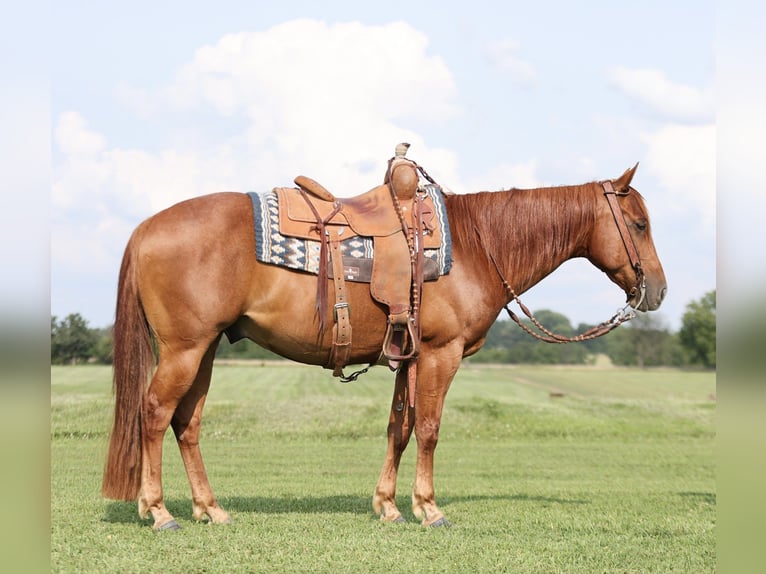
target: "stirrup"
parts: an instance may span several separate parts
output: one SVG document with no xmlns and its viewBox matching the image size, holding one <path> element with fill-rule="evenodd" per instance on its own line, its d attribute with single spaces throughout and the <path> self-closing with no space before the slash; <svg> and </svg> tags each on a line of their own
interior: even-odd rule
<svg viewBox="0 0 766 574">
<path fill-rule="evenodd" d="M 419 341 L 415 334 L 414 321 L 412 317 L 407 316 L 405 322 L 395 322 L 389 317 L 387 328 L 383 343 L 383 354 L 390 361 L 398 362 L 408 360 L 416 356 L 419 351 Z M 405 347 L 409 344 L 409 350 Z"/>
</svg>

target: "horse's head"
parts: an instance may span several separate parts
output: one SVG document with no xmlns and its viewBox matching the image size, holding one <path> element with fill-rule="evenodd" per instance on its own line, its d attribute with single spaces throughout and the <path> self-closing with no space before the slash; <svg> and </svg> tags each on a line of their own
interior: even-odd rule
<svg viewBox="0 0 766 574">
<path fill-rule="evenodd" d="M 667 291 L 666 279 L 652 239 L 648 213 L 642 197 L 630 184 L 638 164 L 616 179 L 608 181 L 599 186 L 603 200 L 599 202 L 594 228 L 590 241 L 588 259 L 626 292 L 630 306 L 641 311 L 657 310 Z"/>
</svg>

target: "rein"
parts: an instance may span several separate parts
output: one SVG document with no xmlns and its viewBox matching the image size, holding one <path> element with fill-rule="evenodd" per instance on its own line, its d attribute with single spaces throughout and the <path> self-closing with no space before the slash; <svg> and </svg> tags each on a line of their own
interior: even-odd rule
<svg viewBox="0 0 766 574">
<path fill-rule="evenodd" d="M 523 303 L 503 275 L 493 255 L 486 248 L 478 229 L 474 226 L 479 240 L 500 278 L 507 293 L 511 299 L 504 307 L 509 317 L 527 333 L 539 340 L 549 343 L 561 344 L 591 340 L 602 336 L 635 317 L 635 312 L 629 309 L 629 302 L 615 313 L 612 317 L 580 334 L 572 337 L 568 337 L 551 332 L 540 323 Z M 610 180 L 601 183 L 604 193 L 613 215 L 631 264 L 637 274 L 637 282 L 628 295 L 628 300 L 640 291 L 640 297 L 636 307 L 642 303 L 645 296 L 646 284 L 638 253 L 634 243 L 628 231 L 624 215 L 616 199 L 616 195 L 627 195 L 630 191 L 619 193 L 615 191 Z M 509 307 L 514 300 L 537 329 L 544 334 L 538 333 L 523 323 L 519 318 Z"/>
</svg>

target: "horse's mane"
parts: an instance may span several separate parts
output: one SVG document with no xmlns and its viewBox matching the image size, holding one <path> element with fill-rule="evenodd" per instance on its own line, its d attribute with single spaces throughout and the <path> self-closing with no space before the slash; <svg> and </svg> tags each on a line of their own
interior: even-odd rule
<svg viewBox="0 0 766 574">
<path fill-rule="evenodd" d="M 509 270 L 514 269 L 524 274 L 533 273 L 542 264 L 558 259 L 561 253 L 571 251 L 573 246 L 583 244 L 594 225 L 597 194 L 593 183 L 581 185 L 528 189 L 516 189 L 445 196 L 453 242 L 458 249 L 481 256 L 485 251 L 492 254 L 500 265 Z"/>
</svg>

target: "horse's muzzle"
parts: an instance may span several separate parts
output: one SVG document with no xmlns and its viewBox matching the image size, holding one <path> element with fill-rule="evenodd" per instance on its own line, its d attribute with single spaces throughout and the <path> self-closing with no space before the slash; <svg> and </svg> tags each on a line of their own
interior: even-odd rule
<svg viewBox="0 0 766 574">
<path fill-rule="evenodd" d="M 634 309 L 644 312 L 657 310 L 664 299 L 667 292 L 667 288 L 665 284 L 658 288 L 653 288 L 648 284 L 643 291 L 640 289 L 629 299 L 628 304 Z"/>
</svg>

